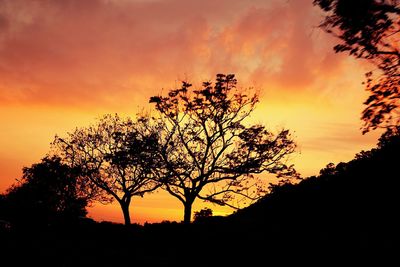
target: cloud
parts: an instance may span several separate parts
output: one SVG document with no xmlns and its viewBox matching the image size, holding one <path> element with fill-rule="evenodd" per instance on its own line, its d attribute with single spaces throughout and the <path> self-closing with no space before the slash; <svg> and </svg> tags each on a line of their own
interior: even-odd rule
<svg viewBox="0 0 400 267">
<path fill-rule="evenodd" d="M 139 103 L 166 87 L 174 86 L 173 82 L 186 76 L 208 79 L 221 72 L 235 72 L 246 84 L 258 80 L 262 83 L 273 83 L 286 88 L 302 88 L 314 82 L 316 69 L 328 64 L 319 58 L 329 59 L 331 69 L 339 63 L 322 54 L 317 56 L 314 50 L 314 42 L 310 36 L 315 11 L 309 1 L 215 1 L 211 0 L 199 1 L 168 0 L 150 1 L 104 1 L 100 0 L 84 1 L 72 0 L 60 1 L 2 0 L 0 4 L 0 103 L 43 103 L 49 105 L 112 105 L 129 104 L 128 98 Z"/>
</svg>

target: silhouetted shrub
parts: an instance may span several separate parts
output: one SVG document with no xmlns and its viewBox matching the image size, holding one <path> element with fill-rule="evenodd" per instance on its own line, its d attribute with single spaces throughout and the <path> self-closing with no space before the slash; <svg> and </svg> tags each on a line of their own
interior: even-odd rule
<svg viewBox="0 0 400 267">
<path fill-rule="evenodd" d="M 213 212 L 212 209 L 208 208 L 204 208 L 199 211 L 196 211 L 194 214 L 194 222 L 200 222 L 205 220 L 205 219 L 210 217 L 213 216 Z"/>
</svg>

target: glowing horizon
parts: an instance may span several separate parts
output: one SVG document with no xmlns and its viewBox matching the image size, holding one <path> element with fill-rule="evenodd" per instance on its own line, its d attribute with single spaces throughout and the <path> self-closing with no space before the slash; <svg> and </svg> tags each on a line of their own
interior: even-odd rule
<svg viewBox="0 0 400 267">
<path fill-rule="evenodd" d="M 368 67 L 344 55 L 333 54 L 332 47 L 336 40 L 317 28 L 321 16 L 318 9 L 313 7 L 311 0 L 288 1 L 284 0 L 257 0 L 253 1 L 225 0 L 185 1 L 181 0 L 125 1 L 98 0 L 88 1 L 39 1 L 17 0 L 0 2 L 0 194 L 22 175 L 21 169 L 39 161 L 49 150 L 49 145 L 55 135 L 63 135 L 77 127 L 86 126 L 106 112 L 132 116 L 142 109 L 151 109 L 148 98 L 176 86 L 180 80 L 191 80 L 195 85 L 214 78 L 217 73 L 235 73 L 241 88 L 253 87 L 260 92 L 260 102 L 251 119 L 274 129 L 282 126 L 293 131 L 301 153 L 296 155 L 293 161 L 303 177 L 314 175 L 328 163 L 351 160 L 356 152 L 374 147 L 379 135 L 376 131 L 362 136 L 360 116 L 366 96 L 362 83 Z M 134 198 L 131 206 L 133 222 L 182 220 L 182 205 L 166 193 L 156 193 L 142 198 Z M 122 222 L 122 215 L 118 207 L 97 204 L 89 209 L 89 215 L 95 219 Z M 215 214 L 228 214 L 231 210 L 195 202 L 194 212 L 204 206 L 212 208 Z"/>
</svg>

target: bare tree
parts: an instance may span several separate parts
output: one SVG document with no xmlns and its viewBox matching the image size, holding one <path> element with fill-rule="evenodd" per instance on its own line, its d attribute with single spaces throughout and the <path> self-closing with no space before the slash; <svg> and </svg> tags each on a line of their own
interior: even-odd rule
<svg viewBox="0 0 400 267">
<path fill-rule="evenodd" d="M 56 137 L 53 143 L 56 152 L 65 162 L 81 171 L 81 179 L 92 188 L 92 192 L 98 195 L 103 202 L 110 202 L 115 200 L 119 203 L 123 213 L 125 225 L 131 224 L 129 208 L 133 196 L 142 196 L 146 193 L 154 191 L 159 185 L 155 178 L 154 172 L 161 160 L 157 159 L 158 133 L 157 124 L 150 123 L 150 118 L 142 116 L 135 121 L 121 118 L 117 115 L 104 115 L 97 124 L 86 128 L 77 129 L 65 138 Z"/>
<path fill-rule="evenodd" d="M 164 180 L 163 187 L 173 196 L 182 202 L 184 207 L 184 223 L 190 223 L 193 203 L 197 198 L 221 205 L 227 205 L 236 209 L 242 200 L 256 200 L 263 194 L 262 184 L 258 178 L 252 175 L 264 172 L 268 172 L 281 176 L 292 176 L 296 174 L 292 166 L 286 165 L 287 156 L 295 151 L 295 143 L 291 138 L 288 130 L 282 130 L 275 135 L 261 125 L 253 125 L 246 127 L 244 122 L 250 115 L 258 101 L 258 95 L 248 96 L 236 90 L 237 81 L 233 74 L 228 75 L 218 74 L 214 84 L 208 81 L 203 83 L 201 88 L 197 90 L 191 90 L 192 85 L 187 82 L 182 82 L 182 88 L 171 90 L 167 97 L 157 96 L 151 97 L 150 102 L 154 104 L 163 122 L 161 153 L 165 169 L 163 175 L 170 178 Z"/>
</svg>

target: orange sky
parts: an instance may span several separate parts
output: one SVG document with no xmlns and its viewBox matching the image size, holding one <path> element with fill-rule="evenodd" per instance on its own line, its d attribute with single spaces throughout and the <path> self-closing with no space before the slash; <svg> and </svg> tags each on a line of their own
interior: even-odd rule
<svg viewBox="0 0 400 267">
<path fill-rule="evenodd" d="M 216 73 L 235 73 L 241 87 L 253 87 L 261 91 L 261 101 L 253 116 L 253 120 L 267 125 L 272 129 L 283 126 L 294 131 L 300 153 L 294 156 L 293 161 L 303 176 L 314 175 L 328 163 L 350 160 L 358 151 L 374 147 L 379 133 L 361 134 L 359 117 L 366 94 L 361 83 L 368 67 L 344 55 L 333 54 L 332 49 L 335 39 L 316 28 L 322 16 L 312 5 L 312 0 L 205 0 L 199 1 L 177 0 L 96 0 L 87 1 L 73 0 L 56 1 L 48 0 L 0 0 L 0 193 L 10 186 L 21 174 L 22 167 L 37 162 L 48 152 L 50 143 L 55 134 L 62 135 L 76 127 L 87 125 L 104 113 L 118 113 L 132 116 L 142 108 L 149 109 L 148 98 L 172 87 L 187 78 L 195 84 L 214 77 Z M 180 220 L 182 216 L 182 205 L 167 194 L 160 192 L 141 199 L 134 199 L 132 205 L 132 221 L 137 222 L 171 220 Z M 123 221 L 119 207 L 96 205 L 90 209 L 90 216 L 98 220 Z M 231 210 L 207 205 L 217 214 L 228 214 Z M 197 202 L 193 210 L 199 210 L 204 204 Z"/>
</svg>

